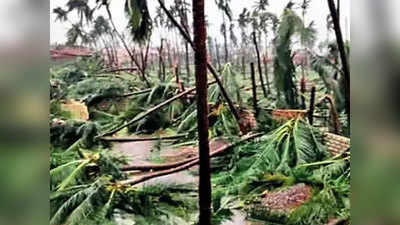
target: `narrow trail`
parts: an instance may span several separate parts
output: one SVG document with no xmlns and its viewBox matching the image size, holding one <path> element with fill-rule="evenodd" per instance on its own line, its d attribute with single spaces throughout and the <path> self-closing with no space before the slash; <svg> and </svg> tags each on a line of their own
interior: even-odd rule
<svg viewBox="0 0 400 225">
<path fill-rule="evenodd" d="M 155 163 L 150 159 L 155 153 L 153 151 L 157 141 L 144 141 L 142 142 L 131 142 L 113 143 L 112 150 L 128 157 L 128 163 L 137 164 Z M 168 175 L 152 179 L 138 185 L 143 186 L 147 186 L 157 184 L 187 184 L 189 183 L 198 184 L 198 176 L 193 174 L 198 171 L 198 166 L 196 166 L 191 169 Z M 186 159 L 197 155 L 197 146 L 185 146 L 187 147 L 173 148 L 163 148 L 159 155 L 161 159 L 170 162 Z M 232 210 L 233 214 L 230 221 L 226 221 L 220 225 L 259 225 L 259 223 L 246 220 L 246 213 L 239 210 Z M 210 143 L 210 149 L 213 150 L 217 149 L 227 143 L 226 141 L 218 140 Z M 132 176 L 137 176 L 139 177 L 145 173 L 133 173 Z"/>
<path fill-rule="evenodd" d="M 155 153 L 153 152 L 156 141 L 145 141 L 141 142 L 133 142 L 113 143 L 113 150 L 127 156 L 129 164 L 142 164 L 151 163 L 151 158 Z M 156 178 L 139 184 L 141 186 L 145 186 L 157 184 L 176 184 L 197 183 L 197 177 L 193 176 L 189 171 L 184 171 L 177 173 Z M 139 176 L 145 173 L 133 173 L 132 176 Z M 164 150 L 161 151 L 164 152 Z"/>
</svg>

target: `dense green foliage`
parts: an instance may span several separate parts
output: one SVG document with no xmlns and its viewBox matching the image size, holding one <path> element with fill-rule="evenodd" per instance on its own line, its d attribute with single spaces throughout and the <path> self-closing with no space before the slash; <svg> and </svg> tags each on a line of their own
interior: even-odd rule
<svg viewBox="0 0 400 225">
<path fill-rule="evenodd" d="M 318 132 L 299 119 L 295 119 L 287 122 L 277 129 L 262 137 L 257 141 L 236 147 L 228 159 L 225 170 L 219 172 L 213 176 L 214 190 L 214 206 L 218 211 L 230 209 L 223 205 L 233 205 L 238 208 L 250 204 L 256 204 L 256 207 L 247 207 L 251 215 L 261 219 L 282 224 L 324 224 L 331 218 L 339 218 L 348 219 L 350 215 L 350 207 L 349 203 L 350 193 L 350 170 L 348 158 L 337 157 L 333 160 L 328 159 L 328 154 L 325 149 L 318 141 Z M 258 212 L 255 211 L 262 192 L 266 190 L 278 190 L 293 185 L 297 183 L 304 183 L 313 187 L 313 194 L 309 201 L 287 215 L 281 215 L 267 209 L 262 211 L 263 206 L 258 206 Z M 320 163 L 311 163 L 325 160 Z"/>
<path fill-rule="evenodd" d="M 156 141 L 146 160 L 156 164 L 170 163 L 162 154 L 179 147 L 198 144 L 196 96 L 195 90 L 163 106 L 166 101 L 194 86 L 196 78 L 190 73 L 192 52 L 188 43 L 181 44 L 178 36 L 173 34 L 174 41 L 166 40 L 163 28 L 173 32 L 174 25 L 159 7 L 153 24 L 146 0 L 124 0 L 123 9 L 128 22 L 125 32 L 117 31 L 110 10 L 111 4 L 119 4 L 109 0 L 95 0 L 93 5 L 87 0 L 69 0 L 65 9 L 59 7 L 53 10 L 58 21 L 69 22 L 69 14 L 76 12 L 80 20 L 72 24 L 67 34 L 67 46 L 79 44 L 101 51 L 90 57 L 78 57 L 76 61 L 54 66 L 50 69 L 50 183 L 50 225 L 100 224 L 113 225 L 133 224 L 144 225 L 194 225 L 198 219 L 198 191 L 194 184 L 148 184 L 126 185 L 128 179 L 143 175 L 123 169 L 134 158 L 142 156 L 133 149 L 128 158 L 113 151 L 105 136 L 157 137 L 180 134 L 178 140 Z M 218 38 L 208 37 L 210 61 L 217 69 L 223 87 L 239 113 L 240 121 L 235 119 L 219 85 L 214 83 L 208 87 L 209 140 L 237 141 L 249 132 L 264 132 L 263 136 L 239 144 L 212 158 L 212 196 L 213 224 L 220 224 L 232 217 L 235 210 L 245 211 L 249 218 L 259 220 L 266 224 L 319 225 L 338 218 L 350 221 L 350 155 L 349 150 L 334 158 L 323 145 L 321 128 L 331 130 L 332 121 L 324 117 L 336 109 L 339 115 L 339 123 L 345 129 L 349 127 L 344 119 L 344 81 L 336 43 L 320 44 L 320 56 L 313 50 L 317 35 L 312 22 L 306 25 L 303 18 L 311 1 L 305 0 L 300 4 L 290 1 L 280 17 L 268 12 L 268 0 L 257 1 L 251 10 L 244 8 L 238 19 L 234 18 L 229 0 L 215 0 L 223 18 L 220 30 L 224 38 L 224 51 L 220 52 Z M 288 212 L 276 212 L 263 205 L 264 194 L 287 190 L 296 185 L 305 185 L 311 189 L 310 199 Z M 281 120 L 274 117 L 274 109 L 299 109 L 301 97 L 307 107 L 310 101 L 309 90 L 299 90 L 300 85 L 316 86 L 315 114 L 320 118 L 311 126 L 307 119 L 295 115 Z M 175 0 L 168 6 L 172 15 L 186 32 L 190 33 L 189 9 L 191 4 L 183 0 Z M 256 61 L 249 28 L 260 50 L 259 62 L 265 73 L 256 75 L 254 88 L 247 70 L 248 63 Z M 65 106 L 71 100 L 89 112 L 89 118 L 75 119 L 76 115 Z M 161 30 L 161 46 L 156 48 L 150 38 L 153 25 Z M 268 88 L 268 96 L 262 95 L 259 79 L 264 77 L 268 81 L 275 81 Z M 296 53 L 304 53 L 310 62 L 295 62 Z M 126 62 L 118 62 L 122 46 L 128 54 Z M 192 157 L 191 146 L 181 152 L 184 159 Z M 108 18 L 94 15 L 99 8 L 107 10 Z M 241 31 L 241 42 L 239 45 L 235 32 L 236 21 Z M 254 105 L 252 87 L 258 95 L 256 111 Z M 323 99 L 333 96 L 336 104 L 330 105 Z M 145 169 L 145 175 L 155 171 Z M 299 16 L 298 10 L 303 10 L 303 17 Z M 213 81 L 214 77 L 209 74 L 208 81 Z M 351 46 L 346 45 L 348 54 Z M 181 63 L 186 61 L 186 69 Z"/>
</svg>

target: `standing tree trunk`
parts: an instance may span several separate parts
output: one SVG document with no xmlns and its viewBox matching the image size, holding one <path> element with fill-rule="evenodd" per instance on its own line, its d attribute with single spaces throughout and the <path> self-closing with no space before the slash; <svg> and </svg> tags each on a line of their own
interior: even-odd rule
<svg viewBox="0 0 400 225">
<path fill-rule="evenodd" d="M 166 80 L 165 79 L 165 63 L 163 57 L 163 45 L 164 39 L 161 38 L 161 41 L 159 51 L 159 79 L 162 81 Z"/>
<path fill-rule="evenodd" d="M 215 70 L 215 69 L 206 59 L 207 67 L 208 69 L 214 77 L 221 91 L 221 93 L 228 104 L 230 110 L 234 116 L 237 122 L 239 123 L 240 119 L 240 117 L 232 102 L 223 86 L 221 81 Z M 163 0 L 158 0 L 159 3 L 161 7 L 167 15 L 168 17 L 171 21 L 178 29 L 181 34 L 186 40 L 190 45 L 195 52 L 197 51 L 196 47 L 194 43 L 191 39 L 189 35 L 175 19 L 169 11 L 168 11 L 163 2 Z"/>
<path fill-rule="evenodd" d="M 268 71 L 269 73 L 268 68 L 268 38 L 267 33 L 265 33 L 266 39 L 265 47 L 265 51 L 264 66 L 265 70 L 264 74 L 265 73 L 267 88 L 267 93 L 270 94 L 271 92 L 270 84 L 269 80 Z"/>
<path fill-rule="evenodd" d="M 199 205 L 200 209 L 199 224 L 204 225 L 211 225 L 211 176 L 209 151 L 208 132 L 209 125 L 208 116 L 207 91 L 207 60 L 206 37 L 206 28 L 204 10 L 204 0 L 192 0 L 193 8 L 193 17 L 195 60 L 195 74 L 196 80 L 197 102 L 197 115 L 198 125 L 200 169 L 199 170 Z"/>
<path fill-rule="evenodd" d="M 218 71 L 222 70 L 221 69 L 220 52 L 219 54 L 219 45 L 216 39 L 215 40 L 216 54 L 217 61 L 218 67 Z"/>
<path fill-rule="evenodd" d="M 250 65 L 251 73 L 252 87 L 253 101 L 253 105 L 256 117 L 257 117 L 259 112 L 258 108 L 257 99 L 256 85 L 255 74 L 254 64 L 253 61 Z"/>
<path fill-rule="evenodd" d="M 186 41 L 185 46 L 185 54 L 186 52 L 185 56 L 186 70 L 187 75 L 186 78 L 187 83 L 191 82 L 190 81 L 191 74 L 190 65 L 189 49 L 189 45 Z"/>
<path fill-rule="evenodd" d="M 180 83 L 180 79 L 179 75 L 180 71 L 179 72 L 179 67 L 177 64 L 174 69 L 174 72 L 176 79 L 177 86 L 179 87 Z"/>
<path fill-rule="evenodd" d="M 315 99 L 315 95 L 316 89 L 313 85 L 311 92 L 310 107 L 309 105 L 308 119 L 311 126 L 313 125 L 313 117 L 314 111 Z"/>
<path fill-rule="evenodd" d="M 146 72 L 148 64 L 148 58 L 150 46 L 150 40 L 148 40 L 146 45 L 145 48 L 145 52 L 143 52 L 143 48 L 141 47 L 140 46 L 140 51 L 142 62 L 141 67 L 143 79 L 148 83 L 148 80 L 146 76 Z"/>
<path fill-rule="evenodd" d="M 167 55 L 169 64 L 169 68 L 173 67 L 173 62 L 171 54 L 171 49 L 170 42 L 167 42 Z"/>
<path fill-rule="evenodd" d="M 304 75 L 301 79 L 300 85 L 301 97 L 301 107 L 302 109 L 306 109 L 305 97 L 306 87 L 306 81 Z"/>
<path fill-rule="evenodd" d="M 265 70 L 264 72 L 266 80 L 267 89 L 267 93 L 270 94 L 271 92 L 269 79 L 268 72 L 268 56 L 266 53 L 266 57 L 265 55 L 263 62 L 264 62 L 264 70 Z"/>
<path fill-rule="evenodd" d="M 266 91 L 264 82 L 263 77 L 261 65 L 260 53 L 259 52 L 257 41 L 256 33 L 254 32 L 252 33 L 253 39 L 253 40 L 255 47 L 257 55 L 258 65 L 258 70 L 261 83 L 263 93 L 264 97 L 267 97 L 267 91 Z"/>
<path fill-rule="evenodd" d="M 225 50 L 224 60 L 225 64 L 228 63 L 229 59 L 228 45 L 227 40 L 227 30 L 225 18 L 225 16 L 223 13 L 223 24 L 224 28 L 223 32 L 224 42 L 224 52 Z"/>
<path fill-rule="evenodd" d="M 242 68 L 242 72 L 243 78 L 245 81 L 246 77 L 246 70 L 245 57 L 246 56 L 242 55 L 241 60 Z"/>
<path fill-rule="evenodd" d="M 109 7 L 109 3 L 108 3 L 106 4 L 105 5 L 106 9 L 109 19 L 114 31 L 118 37 L 121 41 L 124 47 L 131 59 L 131 63 L 134 62 L 134 63 L 138 68 L 141 74 L 143 79 L 149 88 L 151 86 L 140 66 L 139 62 L 136 59 L 133 53 L 128 46 L 125 40 L 116 28 L 115 24 L 113 20 L 111 12 Z"/>
<path fill-rule="evenodd" d="M 343 67 L 345 84 L 345 108 L 347 116 L 348 128 L 350 128 L 350 71 L 345 48 L 342 33 L 341 31 L 339 18 L 337 12 L 338 12 L 335 7 L 335 4 L 333 0 L 327 0 L 330 11 L 331 16 L 334 24 L 334 28 L 336 36 L 338 46 Z M 350 135 L 350 129 L 348 129 L 349 133 Z"/>
</svg>

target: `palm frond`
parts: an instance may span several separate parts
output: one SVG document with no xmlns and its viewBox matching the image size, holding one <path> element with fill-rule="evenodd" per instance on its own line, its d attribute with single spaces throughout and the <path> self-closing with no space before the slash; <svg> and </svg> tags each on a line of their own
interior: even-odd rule
<svg viewBox="0 0 400 225">
<path fill-rule="evenodd" d="M 79 204 L 83 201 L 92 193 L 96 190 L 94 185 L 92 185 L 87 188 L 83 189 L 79 191 L 73 195 L 66 201 L 62 204 L 51 218 L 50 223 L 50 225 L 59 225 L 64 224 L 69 215 L 75 208 L 79 206 Z"/>
<path fill-rule="evenodd" d="M 152 29 L 152 22 L 148 8 L 146 0 L 125 0 L 125 14 L 129 20 L 128 27 L 132 36 L 134 41 L 142 42 L 146 40 L 150 37 Z"/>
<path fill-rule="evenodd" d="M 50 182 L 53 186 L 56 185 L 60 184 L 63 181 L 74 172 L 78 165 L 86 161 L 84 160 L 74 160 L 76 161 L 72 161 L 59 166 L 55 168 L 50 170 Z"/>
<path fill-rule="evenodd" d="M 78 166 L 60 183 L 57 188 L 61 191 L 65 189 L 67 186 L 76 184 L 78 180 L 82 175 L 85 168 L 88 164 L 89 164 L 90 160 L 82 160 Z"/>
</svg>

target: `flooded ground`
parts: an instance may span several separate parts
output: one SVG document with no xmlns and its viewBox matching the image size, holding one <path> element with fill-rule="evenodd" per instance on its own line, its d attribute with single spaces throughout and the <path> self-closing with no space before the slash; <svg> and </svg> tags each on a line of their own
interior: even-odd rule
<svg viewBox="0 0 400 225">
<path fill-rule="evenodd" d="M 155 153 L 154 151 L 156 143 L 155 141 L 143 141 L 139 142 L 129 142 L 113 143 L 113 150 L 128 157 L 129 164 L 144 164 L 155 163 L 150 160 Z M 198 168 L 197 166 L 188 170 L 152 179 L 139 185 L 150 185 L 162 183 L 163 184 L 177 184 L 198 183 L 198 176 L 194 175 Z M 177 149 L 166 147 L 159 153 L 160 157 L 169 162 L 177 161 L 195 156 L 197 152 L 197 147 L 181 147 Z M 261 225 L 265 223 L 255 222 L 246 220 L 246 213 L 239 210 L 233 210 L 233 215 L 230 221 L 226 221 L 220 225 Z M 228 143 L 225 141 L 217 141 L 210 143 L 210 151 L 220 148 Z M 142 174 L 132 173 L 132 176 L 139 176 Z"/>
</svg>

